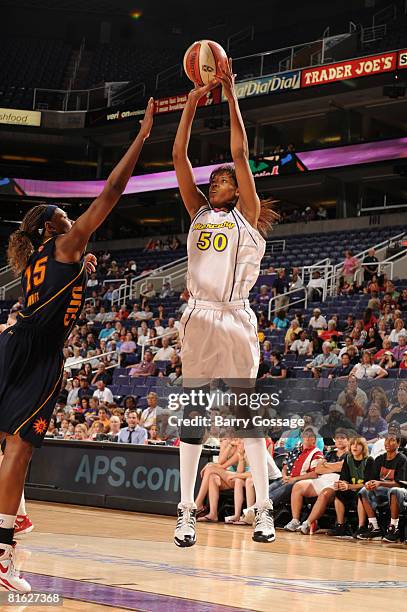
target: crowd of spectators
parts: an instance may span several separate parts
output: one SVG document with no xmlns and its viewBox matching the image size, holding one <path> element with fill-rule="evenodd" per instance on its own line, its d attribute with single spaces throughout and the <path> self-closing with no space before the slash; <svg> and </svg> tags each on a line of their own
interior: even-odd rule
<svg viewBox="0 0 407 612">
<path fill-rule="evenodd" d="M 339 381 L 343 383 L 329 407 L 302 412 L 303 426 L 291 430 L 271 429 L 268 443 L 271 460 L 270 494 L 277 508 L 291 508 L 291 517 L 286 527 L 309 533 L 316 529 L 316 522 L 330 505 L 335 507 L 338 523 L 333 534 L 345 537 L 350 532 L 344 521 L 344 512 L 354 505 L 359 518 L 358 537 L 379 536 L 375 516 L 375 490 L 397 505 L 403 497 L 396 489 L 400 480 L 407 480 L 407 475 L 389 480 L 394 486 L 380 484 L 382 477 L 372 463 L 380 452 L 387 452 L 390 464 L 407 438 L 407 380 L 401 380 L 407 370 L 407 289 L 397 289 L 390 280 L 378 276 L 374 252 L 370 250 L 361 280 L 356 282 L 358 263 L 350 252 L 346 253 L 339 293 L 348 285 L 347 295 L 368 295 L 369 301 L 360 319 L 353 314 L 324 316 L 324 301 L 307 316 L 302 309 L 290 307 L 287 290 L 302 288 L 300 269 L 278 270 L 271 285 L 262 285 L 251 301 L 257 315 L 261 357 L 257 380 L 262 384 L 273 378 L 276 385 L 288 379 L 310 378 L 311 389 L 329 389 Z M 145 282 L 138 297 L 121 306 L 112 305 L 113 286 L 103 284 L 103 280 L 136 276 L 137 263 L 130 259 L 121 268 L 109 253 L 99 253 L 99 269 L 88 280 L 88 301 L 65 345 L 65 367 L 62 388 L 46 435 L 59 439 L 116 442 L 130 444 L 179 444 L 179 431 L 168 423 L 169 412 L 156 389 L 119 397 L 114 391 L 113 374 L 117 365 L 125 371 L 127 380 L 147 381 L 153 377 L 167 388 L 182 388 L 182 365 L 180 357 L 179 322 L 189 297 L 186 289 L 176 294 L 168 281 L 158 288 L 151 282 Z M 203 520 L 217 521 L 218 511 L 214 501 L 222 490 L 234 489 L 235 511 L 228 522 L 247 523 L 251 520 L 250 501 L 253 497 L 253 484 L 244 450 L 235 443 L 223 465 L 211 466 L 203 476 L 204 496 L 198 499 Z M 324 286 L 319 273 L 315 273 L 306 287 L 309 299 L 321 302 Z M 352 478 L 361 461 L 368 475 L 359 488 L 352 488 Z M 209 430 L 205 442 L 218 447 L 225 444 L 217 431 Z M 309 517 L 303 520 L 304 498 L 318 499 Z M 381 380 L 390 376 L 397 379 L 390 395 L 381 385 Z M 175 316 L 167 315 L 167 298 L 176 298 L 178 305 Z M 270 297 L 276 297 L 272 319 L 267 319 Z M 20 299 L 11 307 L 14 314 L 23 307 Z M 213 494 L 207 509 L 204 502 L 211 490 Z M 390 441 L 397 440 L 397 448 L 389 449 Z M 245 497 L 248 508 L 243 512 L 242 505 Z M 294 411 L 288 416 L 300 418 Z M 233 464 L 234 476 L 229 475 Z"/>
</svg>

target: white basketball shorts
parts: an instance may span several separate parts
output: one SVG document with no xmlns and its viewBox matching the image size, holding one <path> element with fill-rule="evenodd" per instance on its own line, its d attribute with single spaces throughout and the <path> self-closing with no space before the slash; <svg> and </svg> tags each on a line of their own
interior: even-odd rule
<svg viewBox="0 0 407 612">
<path fill-rule="evenodd" d="M 260 352 L 257 331 L 257 321 L 256 316 L 249 306 L 249 300 L 242 300 L 230 302 L 209 302 L 190 298 L 180 322 L 181 355 L 184 385 L 188 387 L 194 387 L 209 383 L 213 379 L 221 378 L 226 381 L 232 379 L 241 381 L 242 387 L 250 387 L 257 376 Z"/>
</svg>

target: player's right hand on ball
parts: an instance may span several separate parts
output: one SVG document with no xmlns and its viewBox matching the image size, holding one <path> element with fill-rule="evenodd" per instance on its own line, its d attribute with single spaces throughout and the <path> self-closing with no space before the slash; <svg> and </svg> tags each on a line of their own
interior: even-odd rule
<svg viewBox="0 0 407 612">
<path fill-rule="evenodd" d="M 195 86 L 195 88 L 190 91 L 188 95 L 188 99 L 197 102 L 210 91 L 215 88 L 219 85 L 219 81 L 214 77 L 207 85 L 201 86 Z"/>
</svg>

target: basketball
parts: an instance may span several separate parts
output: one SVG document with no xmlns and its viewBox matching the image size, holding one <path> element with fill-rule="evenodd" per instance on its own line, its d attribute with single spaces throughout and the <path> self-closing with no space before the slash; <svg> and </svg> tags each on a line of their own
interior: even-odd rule
<svg viewBox="0 0 407 612">
<path fill-rule="evenodd" d="M 208 84 L 217 74 L 218 67 L 218 63 L 226 67 L 228 60 L 227 55 L 222 46 L 215 42 L 210 40 L 201 40 L 193 43 L 186 51 L 183 62 L 185 72 L 190 80 L 196 85 L 201 86 Z"/>
</svg>

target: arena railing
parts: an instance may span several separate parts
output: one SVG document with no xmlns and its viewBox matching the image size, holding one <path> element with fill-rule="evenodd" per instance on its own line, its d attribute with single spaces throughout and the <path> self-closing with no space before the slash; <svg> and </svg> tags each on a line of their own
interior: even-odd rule
<svg viewBox="0 0 407 612">
<path fill-rule="evenodd" d="M 120 351 L 117 349 L 113 351 L 108 351 L 99 355 L 94 355 L 94 356 L 81 359 L 69 364 L 69 370 L 76 369 L 81 368 L 83 364 L 99 359 L 106 356 L 115 354 L 117 357 L 117 362 L 111 365 L 105 366 L 105 369 L 110 369 L 118 367 L 119 363 Z M 92 368 L 92 373 L 94 373 L 98 370 Z M 73 376 L 67 379 L 69 381 L 73 379 Z"/>
<path fill-rule="evenodd" d="M 301 304 L 305 308 L 307 308 L 308 298 L 307 291 L 305 287 L 300 287 L 302 288 L 292 290 L 280 295 L 274 296 L 269 300 L 268 307 L 268 320 L 271 321 L 272 313 L 281 310 L 285 310 L 291 307 L 296 304 Z M 278 309 L 275 308 L 275 304 L 277 300 L 283 298 L 287 298 L 287 296 L 289 300 L 287 304 Z M 304 292 L 304 297 L 299 297 L 291 302 L 290 296 Z"/>
<path fill-rule="evenodd" d="M 326 257 L 326 259 L 311 265 L 312 266 L 304 266 L 300 268 L 301 272 L 301 277 L 305 287 L 307 286 L 307 281 L 309 282 L 311 280 L 313 272 L 321 272 L 321 278 L 324 282 L 324 286 L 322 288 L 322 301 L 325 301 L 328 293 L 328 280 L 332 274 L 334 266 L 330 263 L 330 259 Z"/>
<path fill-rule="evenodd" d="M 164 286 L 164 283 L 169 282 L 172 289 L 175 290 L 177 285 L 179 290 L 185 289 L 186 284 L 186 280 L 187 266 L 185 261 L 185 266 L 175 271 L 170 274 L 166 273 L 151 277 L 147 280 L 143 281 L 141 285 L 135 290 L 141 293 L 146 287 L 147 283 L 153 283 L 154 289 L 159 288 Z M 180 286 L 179 281 L 182 281 Z"/>
<path fill-rule="evenodd" d="M 128 81 L 112 82 L 106 83 L 102 86 L 86 89 L 60 89 L 34 88 L 32 110 L 79 111 L 84 111 L 97 110 L 118 105 L 129 100 L 137 98 L 144 102 L 146 91 L 146 86 L 144 82 L 130 85 Z"/>
<path fill-rule="evenodd" d="M 394 21 L 397 17 L 397 8 L 395 4 L 391 4 L 376 12 L 373 16 L 372 23 L 373 28 L 378 26 L 389 23 L 390 21 Z M 407 11 L 407 4 L 404 10 Z"/>
<path fill-rule="evenodd" d="M 253 23 L 252 25 L 238 31 L 231 35 L 227 38 L 226 49 L 228 54 L 233 51 L 233 46 L 240 44 L 245 41 L 249 40 L 253 41 L 254 37 L 254 33 L 255 31 Z"/>
<path fill-rule="evenodd" d="M 78 72 L 80 64 L 82 60 L 83 53 L 85 48 L 86 41 L 85 37 L 83 37 L 81 43 L 76 61 L 75 61 L 72 72 L 72 75 L 69 81 L 68 88 L 68 90 L 71 90 L 74 83 L 77 77 Z"/>
<path fill-rule="evenodd" d="M 127 299 L 136 299 L 139 297 L 141 285 L 145 282 L 150 282 L 158 278 L 158 274 L 162 280 L 162 275 L 161 273 L 165 271 L 165 280 L 169 279 L 171 283 L 171 268 L 178 267 L 187 262 L 187 256 L 177 259 L 155 269 L 151 272 L 147 274 L 142 274 L 132 278 L 130 280 L 122 279 L 126 281 L 118 288 L 113 291 L 111 303 L 112 305 L 124 305 Z"/>
<path fill-rule="evenodd" d="M 327 36 L 323 38 L 307 42 L 258 53 L 238 57 L 233 59 L 234 71 L 243 79 L 254 78 L 276 73 L 304 68 L 319 64 L 323 64 L 327 61 L 331 61 L 332 57 L 328 57 L 327 52 L 332 52 L 333 47 L 337 44 L 350 37 L 355 35 L 353 31 L 333 36 Z M 178 63 L 157 73 L 156 78 L 156 90 L 163 86 L 167 82 L 177 76 L 182 77 L 183 73 L 182 63 Z M 299 55 L 304 56 L 304 60 L 299 59 Z M 309 54 L 305 53 L 308 49 Z"/>
<path fill-rule="evenodd" d="M 151 344 L 154 341 L 170 336 L 179 335 L 179 330 L 176 328 L 174 328 L 174 331 L 167 332 L 157 336 L 153 338 L 149 338 L 143 343 L 141 353 L 141 360 L 145 359 L 144 358 L 144 354 L 146 349 L 146 346 Z"/>
<path fill-rule="evenodd" d="M 385 37 L 387 30 L 386 24 L 368 27 L 363 27 L 361 31 L 361 39 L 362 45 L 370 43 L 381 39 Z"/>
<path fill-rule="evenodd" d="M 16 278 L 11 281 L 0 287 L 0 300 L 5 300 L 6 298 L 6 293 L 11 290 L 22 284 L 21 283 L 20 278 Z"/>
<path fill-rule="evenodd" d="M 407 253 L 407 249 L 404 250 L 398 253 L 387 259 L 380 261 L 377 265 L 378 269 L 377 271 L 378 275 L 382 274 L 386 274 L 391 281 L 394 277 L 394 268 L 397 261 Z M 361 282 L 363 272 L 365 267 L 372 266 L 372 264 L 366 263 L 360 263 L 355 273 L 355 282 Z"/>
<path fill-rule="evenodd" d="M 282 240 L 277 240 L 267 241 L 266 248 L 266 252 L 269 253 L 273 254 L 275 252 L 285 252 L 286 248 L 286 240 L 284 239 L 280 239 Z M 280 248 L 281 246 L 281 250 L 277 250 Z"/>
<path fill-rule="evenodd" d="M 116 92 L 109 90 L 108 95 L 107 106 L 117 106 L 121 104 L 129 102 L 133 100 L 144 100 L 146 96 L 146 85 L 143 81 L 135 84 L 128 87 L 124 87 Z"/>
<path fill-rule="evenodd" d="M 406 235 L 406 232 L 404 231 L 377 244 L 373 245 L 353 256 L 359 261 L 359 267 L 362 265 L 363 259 L 370 249 L 374 249 L 377 254 L 384 250 L 394 242 L 402 238 Z M 336 294 L 342 269 L 343 269 L 344 259 L 341 262 L 335 265 L 332 271 L 328 276 L 328 294 L 332 296 Z M 382 264 L 395 262 L 389 257 L 389 261 L 383 260 L 378 263 Z M 393 275 L 394 265 L 390 267 L 390 273 Z"/>
</svg>

